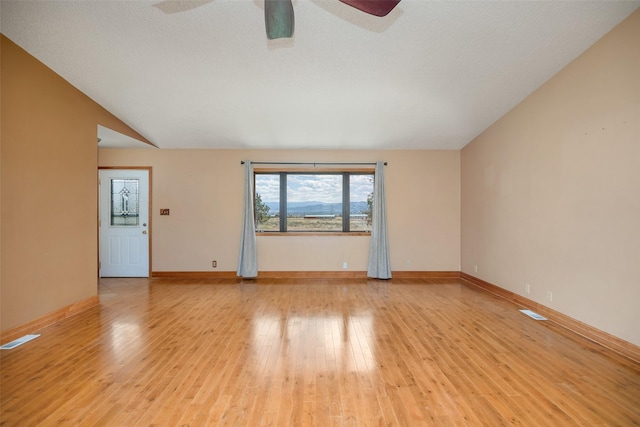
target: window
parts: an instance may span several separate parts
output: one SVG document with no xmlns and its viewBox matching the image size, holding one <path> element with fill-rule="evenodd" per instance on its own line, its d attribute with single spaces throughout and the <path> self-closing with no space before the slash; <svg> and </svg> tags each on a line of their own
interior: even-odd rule
<svg viewBox="0 0 640 427">
<path fill-rule="evenodd" d="M 371 232 L 371 220 L 374 173 L 370 170 L 364 171 L 286 172 L 255 171 L 255 206 L 256 230 L 262 232 Z"/>
<path fill-rule="evenodd" d="M 138 226 L 139 222 L 138 209 L 139 211 L 138 201 L 139 183 L 138 179 L 117 179 L 113 178 L 110 180 L 111 184 L 111 201 L 110 226 Z"/>
</svg>

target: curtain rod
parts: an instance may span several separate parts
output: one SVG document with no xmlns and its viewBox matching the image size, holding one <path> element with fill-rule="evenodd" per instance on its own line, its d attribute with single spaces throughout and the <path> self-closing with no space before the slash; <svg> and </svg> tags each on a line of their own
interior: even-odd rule
<svg viewBox="0 0 640 427">
<path fill-rule="evenodd" d="M 376 162 L 269 162 L 251 161 L 250 164 L 271 165 L 330 165 L 376 165 Z M 240 164 L 245 164 L 245 161 L 241 161 Z M 384 162 L 385 167 L 389 163 Z"/>
</svg>

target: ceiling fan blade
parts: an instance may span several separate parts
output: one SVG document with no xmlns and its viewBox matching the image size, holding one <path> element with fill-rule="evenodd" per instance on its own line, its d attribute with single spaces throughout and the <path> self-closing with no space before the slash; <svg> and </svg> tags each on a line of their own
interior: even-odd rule
<svg viewBox="0 0 640 427">
<path fill-rule="evenodd" d="M 294 28 L 294 15 L 293 6 L 291 0 L 265 0 L 265 20 L 267 39 L 290 38 L 293 36 Z"/>
<path fill-rule="evenodd" d="M 172 14 L 184 12 L 204 5 L 213 1 L 214 0 L 166 0 L 153 4 L 152 6 L 158 9 L 162 12 L 166 14 Z"/>
<path fill-rule="evenodd" d="M 401 0 L 339 0 L 343 3 L 369 14 L 381 17 L 386 16 Z"/>
</svg>

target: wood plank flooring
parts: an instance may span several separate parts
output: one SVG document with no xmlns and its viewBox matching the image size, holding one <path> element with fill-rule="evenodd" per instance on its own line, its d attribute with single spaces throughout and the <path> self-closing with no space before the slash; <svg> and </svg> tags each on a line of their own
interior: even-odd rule
<svg viewBox="0 0 640 427">
<path fill-rule="evenodd" d="M 13 426 L 52 425 L 157 426 L 421 426 L 627 426 L 640 425 L 640 365 L 550 323 L 536 321 L 520 313 L 517 306 L 452 279 L 373 281 L 361 279 L 337 280 L 264 280 L 235 283 L 222 280 L 102 279 L 99 287 L 101 305 L 39 331 L 43 336 L 14 349 L 0 352 L 1 425 Z"/>
</svg>

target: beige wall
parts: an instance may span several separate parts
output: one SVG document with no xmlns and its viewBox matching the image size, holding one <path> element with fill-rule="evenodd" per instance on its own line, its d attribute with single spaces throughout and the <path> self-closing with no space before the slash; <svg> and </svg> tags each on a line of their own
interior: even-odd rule
<svg viewBox="0 0 640 427">
<path fill-rule="evenodd" d="M 640 157 L 640 11 L 637 11 L 462 150 L 462 271 L 525 296 L 583 322 L 640 346 Z M 531 288 L 531 294 L 524 293 L 527 282 Z M 552 301 L 547 301 L 547 291 L 552 291 Z"/>
<path fill-rule="evenodd" d="M 2 331 L 21 325 L 97 294 L 97 181 L 97 125 L 101 124 L 139 139 L 143 138 L 2 35 L 1 40 L 1 198 L 1 304 L 0 327 Z"/>
<path fill-rule="evenodd" d="M 99 164 L 103 166 L 149 166 L 153 167 L 152 271 L 212 271 L 211 260 L 218 260 L 217 271 L 236 271 L 242 215 L 243 167 L 239 164 L 242 159 L 257 161 L 351 161 L 366 162 L 380 160 L 389 161 L 385 173 L 388 202 L 389 234 L 392 270 L 429 271 L 458 271 L 460 262 L 460 153 L 456 151 L 299 151 L 100 149 Z M 259 236 L 258 241 L 259 271 L 342 271 L 342 264 L 346 261 L 351 271 L 366 271 L 369 236 Z M 159 208 L 170 208 L 171 216 L 159 216 Z"/>
</svg>

